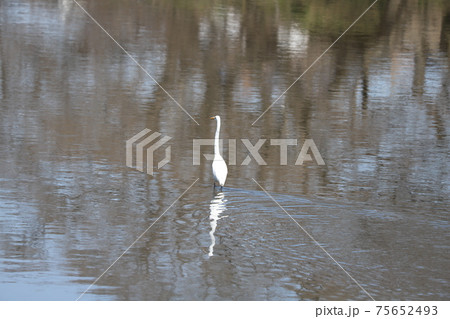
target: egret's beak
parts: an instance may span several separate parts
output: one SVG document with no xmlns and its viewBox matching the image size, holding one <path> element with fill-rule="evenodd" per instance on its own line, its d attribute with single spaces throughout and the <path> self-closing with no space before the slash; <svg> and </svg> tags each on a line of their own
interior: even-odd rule
<svg viewBox="0 0 450 319">
<path fill-rule="evenodd" d="M 212 120 L 215 119 L 215 116 L 209 118 Z"/>
</svg>

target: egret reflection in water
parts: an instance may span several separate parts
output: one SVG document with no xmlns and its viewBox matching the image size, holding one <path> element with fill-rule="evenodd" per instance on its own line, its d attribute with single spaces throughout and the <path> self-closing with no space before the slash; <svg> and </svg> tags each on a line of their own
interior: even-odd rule
<svg viewBox="0 0 450 319">
<path fill-rule="evenodd" d="M 211 244 L 209 247 L 209 251 L 208 255 L 213 257 L 213 253 L 215 244 L 215 238 L 214 234 L 216 229 L 218 220 L 228 216 L 220 216 L 226 209 L 226 201 L 225 196 L 223 192 L 220 192 L 215 194 L 210 204 L 210 215 L 209 219 L 210 221 L 211 229 L 209 233 L 211 240 Z"/>
</svg>

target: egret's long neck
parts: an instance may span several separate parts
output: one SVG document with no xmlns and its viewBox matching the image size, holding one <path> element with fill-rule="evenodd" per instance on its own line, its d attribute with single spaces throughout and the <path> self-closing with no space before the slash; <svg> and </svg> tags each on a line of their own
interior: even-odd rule
<svg viewBox="0 0 450 319">
<path fill-rule="evenodd" d="M 215 134 L 214 151 L 215 157 L 221 157 L 220 152 L 219 143 L 219 139 L 220 129 L 221 123 L 219 118 L 216 118 L 217 124 L 217 126 Z"/>
</svg>

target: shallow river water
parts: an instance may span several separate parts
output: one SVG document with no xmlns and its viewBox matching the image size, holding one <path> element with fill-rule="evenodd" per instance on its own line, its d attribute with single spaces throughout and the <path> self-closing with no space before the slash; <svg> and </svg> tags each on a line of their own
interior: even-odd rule
<svg viewBox="0 0 450 319">
<path fill-rule="evenodd" d="M 373 3 L 365 0 L 243 1 L 159 1 L 133 0 L 77 1 L 90 16 L 72 0 L 8 0 L 0 2 L 0 300 L 266 300 L 448 300 L 450 296 L 450 163 L 450 86 L 449 65 L 450 41 L 450 4 L 445 1 L 379 1 L 327 51 L 328 47 Z M 213 190 L 211 162 L 201 155 L 199 165 L 194 165 L 193 140 L 212 139 L 216 126 L 210 115 L 222 116 L 223 154 L 230 172 L 223 191 Z M 156 151 L 152 176 L 126 165 L 126 141 L 146 128 L 172 138 Z M 310 160 L 295 164 L 306 140 L 312 140 L 326 165 L 320 165 L 309 148 Z M 281 162 L 281 148 L 274 140 L 291 139 L 298 144 L 287 146 L 286 163 Z M 157 164 L 170 146 L 170 162 L 158 169 Z M 266 166 L 245 145 L 262 143 L 258 153 Z M 211 146 L 202 146 L 201 154 L 214 152 Z"/>
</svg>

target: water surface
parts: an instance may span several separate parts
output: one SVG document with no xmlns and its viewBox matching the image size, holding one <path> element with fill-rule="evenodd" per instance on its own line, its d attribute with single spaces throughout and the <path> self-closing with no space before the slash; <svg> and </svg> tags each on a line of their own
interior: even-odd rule
<svg viewBox="0 0 450 319">
<path fill-rule="evenodd" d="M 167 94 L 71 0 L 47 1 L 1 1 L 0 7 L 0 300 L 76 300 L 150 225 L 154 224 L 126 254 L 84 295 L 81 300 L 370 300 L 369 296 L 324 253 L 319 244 L 376 300 L 448 300 L 450 296 L 449 251 L 450 146 L 449 85 L 450 6 L 445 1 L 380 1 L 253 125 L 252 124 L 369 5 L 371 1 L 109 1 L 79 2 L 200 125 L 191 120 Z M 125 165 L 125 141 L 146 127 L 171 138 L 172 161 L 150 176 Z M 208 117 L 217 114 L 223 118 L 224 158 L 229 161 L 229 139 L 237 139 L 236 165 L 230 165 L 227 186 L 219 193 L 213 191 L 210 162 L 202 158 L 201 165 L 192 166 L 192 139 L 214 137 L 215 123 Z M 314 161 L 294 166 L 304 140 L 313 139 L 327 165 L 321 166 Z M 240 165 L 249 153 L 239 139 L 249 139 L 254 145 L 260 137 L 267 140 L 259 152 L 268 165 Z M 298 139 L 298 145 L 289 147 L 287 165 L 280 165 L 279 146 L 270 145 L 269 139 Z M 253 180 L 261 184 L 286 211 L 282 210 Z M 170 206 L 196 179 L 200 179 L 168 210 Z M 292 219 L 293 218 L 318 242 L 314 242 Z"/>
</svg>

